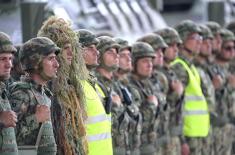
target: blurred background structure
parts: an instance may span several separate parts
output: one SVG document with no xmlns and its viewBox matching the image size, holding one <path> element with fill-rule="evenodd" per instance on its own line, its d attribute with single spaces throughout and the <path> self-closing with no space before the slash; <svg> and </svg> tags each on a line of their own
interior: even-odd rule
<svg viewBox="0 0 235 155">
<path fill-rule="evenodd" d="M 17 44 L 21 43 L 35 36 L 43 21 L 48 17 L 52 15 L 56 15 L 72 21 L 73 27 L 75 29 L 82 28 L 86 28 L 96 33 L 108 32 L 113 34 L 118 37 L 124 37 L 131 42 L 134 41 L 138 37 L 142 35 L 167 26 L 173 26 L 185 19 L 190 19 L 198 23 L 202 23 L 210 20 L 215 21 L 223 25 L 235 19 L 235 0 L 0 0 L 0 31 L 5 32 L 11 36 L 14 43 Z"/>
</svg>

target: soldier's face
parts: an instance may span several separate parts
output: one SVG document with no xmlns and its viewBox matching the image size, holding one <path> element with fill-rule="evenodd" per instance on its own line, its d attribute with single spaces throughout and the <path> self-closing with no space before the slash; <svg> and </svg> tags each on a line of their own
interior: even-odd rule
<svg viewBox="0 0 235 155">
<path fill-rule="evenodd" d="M 12 66 L 13 55 L 10 53 L 1 53 L 0 56 L 0 80 L 5 80 L 9 78 L 10 78 L 10 73 Z"/>
<path fill-rule="evenodd" d="M 68 43 L 64 45 L 62 49 L 62 55 L 64 59 L 65 59 L 67 64 L 70 65 L 71 65 L 73 57 L 72 46 L 70 43 Z"/>
<path fill-rule="evenodd" d="M 137 74 L 143 76 L 141 77 L 145 77 L 148 78 L 146 77 L 151 77 L 152 72 L 153 68 L 152 58 L 150 57 L 143 57 L 145 58 L 140 58 L 137 60 L 136 67 Z"/>
<path fill-rule="evenodd" d="M 126 49 L 122 50 L 119 54 L 119 68 L 121 68 L 123 70 L 127 71 L 131 71 L 132 69 L 132 62 L 130 50 Z"/>
<path fill-rule="evenodd" d="M 153 60 L 153 65 L 156 66 L 162 66 L 164 61 L 163 58 L 163 52 L 161 48 L 160 48 L 156 50 L 155 51 L 155 58 Z"/>
<path fill-rule="evenodd" d="M 204 39 L 202 42 L 201 49 L 200 50 L 200 54 L 206 56 L 210 56 L 212 52 L 212 39 L 207 38 L 209 39 Z"/>
<path fill-rule="evenodd" d="M 179 52 L 178 45 L 177 43 L 171 43 L 173 44 L 169 44 L 167 48 L 165 49 L 164 53 L 164 57 L 169 61 L 173 61 L 178 55 L 178 50 Z"/>
<path fill-rule="evenodd" d="M 220 35 L 221 34 L 216 34 L 213 39 L 212 42 L 212 50 L 215 51 L 219 52 L 221 49 L 222 43 L 222 39 Z"/>
<path fill-rule="evenodd" d="M 91 45 L 90 45 L 86 47 L 83 48 L 84 51 L 83 56 L 83 57 L 85 61 L 86 65 L 98 65 L 98 62 L 99 52 L 94 44 L 93 44 Z"/>
<path fill-rule="evenodd" d="M 45 74 L 48 78 L 53 79 L 51 78 L 56 78 L 57 76 L 57 71 L 59 67 L 59 64 L 56 58 L 56 55 L 53 53 L 49 54 L 48 56 L 44 57 L 43 62 L 42 60 L 42 65 L 44 76 Z"/>
<path fill-rule="evenodd" d="M 228 42 L 224 42 L 222 48 L 221 53 L 221 57 L 222 55 L 223 59 L 228 60 L 232 60 L 234 58 L 235 52 L 235 46 L 233 41 L 226 41 Z"/>
<path fill-rule="evenodd" d="M 189 35 L 184 44 L 185 47 L 193 52 L 194 55 L 199 53 L 200 52 L 200 48 L 202 43 L 202 37 L 197 33 L 191 33 L 193 34 Z"/>
<path fill-rule="evenodd" d="M 117 52 L 116 48 L 111 48 L 109 49 L 104 53 L 103 58 L 105 65 L 110 67 L 114 66 L 118 66 L 119 64 L 119 54 Z"/>
</svg>

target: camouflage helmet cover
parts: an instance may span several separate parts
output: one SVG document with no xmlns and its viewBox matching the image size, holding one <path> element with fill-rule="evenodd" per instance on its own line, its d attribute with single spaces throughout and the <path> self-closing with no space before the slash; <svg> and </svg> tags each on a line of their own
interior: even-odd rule
<svg viewBox="0 0 235 155">
<path fill-rule="evenodd" d="M 94 34 L 92 32 L 85 29 L 79 29 L 77 32 L 76 30 L 77 34 L 77 35 L 79 39 L 79 43 L 83 46 L 88 46 L 93 44 L 97 45 L 99 41 L 98 40 Z"/>
<path fill-rule="evenodd" d="M 165 48 L 169 46 L 166 44 L 161 36 L 157 34 L 151 33 L 153 34 L 148 34 L 142 37 L 137 40 L 139 42 L 143 42 L 147 43 L 152 46 L 153 49 L 156 50 L 160 48 Z"/>
<path fill-rule="evenodd" d="M 213 39 L 213 35 L 210 29 L 205 25 L 199 25 L 199 26 L 201 30 L 201 34 L 204 40 L 205 39 Z"/>
<path fill-rule="evenodd" d="M 147 43 L 143 42 L 135 42 L 132 46 L 132 54 L 133 60 L 135 63 L 137 59 L 145 57 L 150 57 L 154 58 L 155 57 L 155 53 L 153 48 Z"/>
<path fill-rule="evenodd" d="M 175 29 L 169 27 L 167 28 L 166 28 L 159 30 L 154 33 L 156 33 L 160 35 L 168 45 L 173 44 L 171 43 L 176 43 L 181 44 L 182 42 L 182 41 L 178 33 Z"/>
<path fill-rule="evenodd" d="M 105 36 L 101 36 L 97 38 L 99 41 L 98 45 L 97 43 L 97 48 L 102 56 L 108 49 L 112 48 L 116 48 L 117 50 L 118 51 L 120 47 L 120 45 L 114 41 L 111 37 Z"/>
<path fill-rule="evenodd" d="M 230 41 L 235 41 L 235 37 L 232 31 L 225 29 L 221 29 L 221 37 L 223 42 Z"/>
<path fill-rule="evenodd" d="M 119 52 L 120 52 L 125 49 L 127 49 L 131 51 L 131 45 L 129 45 L 128 41 L 121 38 L 114 38 L 114 41 L 120 45 Z"/>
<path fill-rule="evenodd" d="M 226 27 L 227 29 L 231 31 L 235 34 L 235 21 L 232 21 L 229 23 L 228 24 Z"/>
<path fill-rule="evenodd" d="M 211 21 L 210 21 L 206 23 L 206 26 L 210 29 L 214 36 L 219 33 L 221 32 L 221 27 L 218 23 Z"/>
<path fill-rule="evenodd" d="M 60 52 L 60 48 L 56 46 L 56 45 L 53 41 L 48 38 L 44 37 L 35 37 L 37 38 L 33 38 L 24 43 L 19 52 L 19 59 L 22 65 L 23 70 L 30 70 L 35 69 L 35 66 L 39 64 L 42 60 L 42 56 L 46 56 L 52 53 L 55 53 L 56 55 Z"/>
<path fill-rule="evenodd" d="M 2 32 L 0 32 L 0 53 L 7 53 L 5 52 L 16 53 L 17 51 L 15 47 L 14 47 L 12 42 L 11 42 L 10 38 L 6 33 Z"/>
<path fill-rule="evenodd" d="M 190 20 L 185 20 L 183 21 L 177 25 L 176 26 L 175 28 L 178 32 L 182 40 L 185 41 L 188 37 L 190 34 L 195 33 L 201 33 L 201 31 L 198 25 L 192 21 Z"/>
</svg>

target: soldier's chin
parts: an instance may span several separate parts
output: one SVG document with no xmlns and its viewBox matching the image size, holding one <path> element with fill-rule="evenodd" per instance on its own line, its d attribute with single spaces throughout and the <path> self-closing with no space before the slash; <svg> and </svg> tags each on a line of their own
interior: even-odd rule
<svg viewBox="0 0 235 155">
<path fill-rule="evenodd" d="M 3 75 L 5 76 L 0 76 L 0 81 L 4 81 L 9 79 L 10 77 L 10 75 Z"/>
</svg>

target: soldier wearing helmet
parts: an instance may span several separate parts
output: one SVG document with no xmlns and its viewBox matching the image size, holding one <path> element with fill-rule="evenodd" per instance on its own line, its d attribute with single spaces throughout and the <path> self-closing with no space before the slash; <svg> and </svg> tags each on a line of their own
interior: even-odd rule
<svg viewBox="0 0 235 155">
<path fill-rule="evenodd" d="M 215 90 L 211 79 L 208 70 L 208 66 L 210 63 L 210 59 L 212 56 L 212 45 L 213 35 L 210 29 L 205 25 L 199 25 L 199 26 L 201 30 L 201 34 L 203 38 L 201 47 L 200 52 L 195 58 L 194 61 L 195 66 L 196 66 L 200 76 L 201 80 L 201 85 L 204 96 L 205 95 L 208 105 L 210 114 L 210 118 L 214 118 L 216 116 L 215 113 Z M 213 143 L 212 145 L 213 138 L 212 140 L 213 132 L 212 134 L 213 128 L 213 121 L 216 121 L 213 119 L 211 119 L 211 124 L 209 136 L 202 141 L 203 143 L 202 154 L 208 154 L 206 153 L 213 154 L 214 150 Z"/>
<path fill-rule="evenodd" d="M 113 38 L 106 36 L 100 36 L 102 37 L 98 37 L 99 43 L 97 46 L 98 51 L 99 49 L 100 54 L 99 61 L 99 65 L 97 68 L 97 75 L 96 75 L 99 81 L 103 86 L 105 88 L 102 88 L 103 92 L 104 92 L 106 97 L 109 96 L 112 90 L 114 77 L 114 70 L 115 72 L 118 68 L 119 62 L 119 55 L 118 53 L 120 45 L 114 41 Z M 118 95 L 117 94 L 113 94 L 113 100 L 118 100 L 114 102 L 116 103 L 120 103 L 120 99 Z M 107 109 L 106 109 L 106 113 L 110 113 L 111 108 L 110 110 L 109 108 Z M 106 108 L 109 107 L 108 105 L 105 105 Z"/>
<path fill-rule="evenodd" d="M 62 155 L 87 154 L 88 150 L 85 124 L 84 122 L 87 117 L 84 98 L 84 92 L 82 87 L 81 80 L 87 79 L 88 73 L 82 56 L 82 52 L 81 48 L 78 43 L 78 39 L 75 32 L 73 31 L 69 22 L 63 19 L 58 17 L 52 16 L 45 21 L 39 31 L 38 36 L 48 37 L 53 41 L 61 48 L 61 52 L 58 56 L 58 60 L 60 63 L 60 67 L 58 70 L 58 78 L 54 80 L 49 84 L 53 93 L 55 94 L 53 97 L 52 118 L 55 136 L 58 150 L 57 154 Z"/>
<path fill-rule="evenodd" d="M 235 39 L 234 34 L 230 31 L 226 29 L 222 29 L 221 31 L 222 43 L 221 52 L 217 54 L 215 59 L 214 61 L 214 65 L 209 69 L 213 71 L 216 70 L 218 74 L 222 77 L 222 81 L 219 85 L 215 85 L 216 101 L 216 112 L 218 116 L 215 121 L 216 121 L 214 126 L 214 138 L 219 140 L 215 143 L 215 152 L 217 152 L 220 154 L 231 154 L 233 138 L 232 139 L 231 134 L 233 134 L 234 130 L 234 125 L 229 121 L 230 117 L 230 113 L 228 112 L 232 109 L 231 108 L 228 104 L 229 96 L 231 94 L 228 94 L 230 90 L 229 90 L 233 84 L 231 78 L 230 74 L 231 75 L 229 68 L 230 63 L 234 58 L 235 51 L 235 47 L 234 43 Z M 224 148 L 222 149 L 217 149 L 219 148 Z M 225 139 L 227 140 L 222 140 Z"/>
<path fill-rule="evenodd" d="M 113 126 L 112 130 L 113 138 L 114 150 L 114 154 L 120 155 L 133 154 L 140 155 L 139 149 L 140 141 L 141 115 L 139 111 L 139 107 L 137 105 L 140 101 L 138 94 L 136 95 L 135 90 L 129 85 L 130 83 L 128 76 L 132 69 L 131 47 L 128 42 L 128 41 L 121 38 L 113 38 L 120 45 L 119 52 L 119 66 L 118 71 L 114 72 L 115 84 L 115 90 L 119 95 L 121 99 L 122 103 L 118 106 L 115 104 L 113 104 L 112 109 L 112 120 Z"/>
<path fill-rule="evenodd" d="M 162 98 L 160 90 L 156 91 L 157 89 L 158 88 L 153 88 L 153 86 L 150 80 L 151 75 L 152 77 L 153 65 L 152 61 L 155 57 L 155 53 L 154 50 L 150 44 L 142 42 L 135 42 L 132 46 L 132 57 L 133 69 L 132 74 L 130 78 L 131 87 L 137 90 L 138 95 L 141 97 L 141 101 L 139 105 L 138 105 L 141 113 L 143 117 L 142 123 L 144 124 L 142 126 L 141 139 L 140 154 L 153 155 L 155 155 L 157 152 L 155 147 L 155 143 L 157 139 L 157 132 L 156 134 L 158 123 L 158 116 L 160 108 L 160 106 L 164 104 L 160 102 L 165 100 Z"/>
<path fill-rule="evenodd" d="M 178 24 L 175 28 L 178 32 L 183 42 L 180 50 L 179 55 L 171 64 L 172 69 L 174 70 L 179 79 L 182 83 L 184 87 L 184 102 L 182 114 L 183 114 L 183 135 L 185 138 L 185 144 L 188 144 L 189 148 L 185 145 L 182 148 L 182 154 L 188 154 L 189 152 L 193 155 L 201 154 L 202 150 L 201 145 L 203 140 L 208 136 L 210 123 L 209 116 L 207 101 L 206 102 L 205 97 L 202 91 L 201 85 L 200 76 L 196 68 L 192 62 L 195 56 L 199 54 L 202 41 L 201 30 L 197 24 L 192 21 L 188 20 L 184 20 Z M 193 112 L 195 110 L 199 111 L 201 112 L 194 116 Z M 201 100 L 197 100 L 198 97 Z M 200 129 L 197 127 L 200 126 Z"/>
<path fill-rule="evenodd" d="M 213 35 L 212 44 L 212 53 L 215 57 L 216 55 L 216 54 L 220 52 L 221 50 L 222 43 L 221 32 L 222 27 L 217 23 L 212 21 L 210 21 L 206 23 L 206 25 L 211 31 Z M 213 58 L 212 56 L 211 61 L 213 61 L 214 57 Z"/>
<path fill-rule="evenodd" d="M 226 30 L 227 29 L 231 31 L 235 34 L 235 22 L 233 21 L 229 22 L 226 26 Z"/>
<path fill-rule="evenodd" d="M 166 108 L 161 108 L 162 111 L 160 112 L 159 119 L 159 125 L 157 134 L 160 136 L 157 139 L 156 148 L 157 146 L 157 154 L 163 154 L 163 151 L 167 151 L 166 150 L 169 144 L 169 127 L 168 129 L 169 123 L 169 117 L 170 111 L 169 106 L 165 105 L 167 104 L 166 99 L 166 95 L 169 89 L 169 84 L 166 76 L 163 71 L 163 53 L 168 46 L 167 45 L 159 34 L 148 34 L 138 39 L 137 41 L 140 41 L 145 42 L 152 46 L 155 52 L 155 57 L 153 61 L 153 67 L 154 69 L 151 78 L 151 82 L 152 82 L 154 86 L 153 88 L 157 88 L 158 89 L 154 91 L 158 91 L 160 96 L 159 87 L 160 85 L 161 96 L 157 97 L 160 99 L 164 99 L 160 102 L 164 105 L 161 106 Z M 162 142 L 163 140 L 161 139 L 168 139 L 166 143 Z"/>
<path fill-rule="evenodd" d="M 89 150 L 89 154 L 92 155 L 99 155 L 103 154 L 110 155 L 113 153 L 112 143 L 111 132 L 110 116 L 106 114 L 105 109 L 102 102 L 106 103 L 104 92 L 102 90 L 103 87 L 99 86 L 96 78 L 93 72 L 99 64 L 98 63 L 99 52 L 97 48 L 97 43 L 98 45 L 99 41 L 96 37 L 91 31 L 84 29 L 80 29 L 76 31 L 78 40 L 82 48 L 83 56 L 86 65 L 90 75 L 88 80 L 82 82 L 85 94 L 85 96 L 86 106 L 88 118 L 86 122 L 87 124 L 86 125 L 87 137 L 91 138 L 103 133 L 105 138 L 100 138 L 102 139 L 97 138 L 94 140 L 88 141 Z M 104 118 L 95 122 L 92 120 L 96 120 L 96 117 L 100 117 L 101 116 Z"/>
<path fill-rule="evenodd" d="M 39 130 L 41 133 L 41 139 L 39 143 L 37 155 L 47 154 L 54 155 L 56 154 L 56 147 L 51 120 L 51 114 L 50 110 L 51 102 L 50 98 L 52 95 L 48 88 L 46 86 L 48 81 L 52 79 L 57 77 L 57 70 L 59 67 L 56 57 L 60 50 L 50 39 L 43 37 L 36 37 L 38 38 L 33 38 L 23 44 L 19 54 L 20 61 L 22 65 L 24 71 L 28 72 L 28 77 L 20 82 L 13 83 L 10 89 L 10 102 L 13 109 L 17 114 L 19 119 L 16 128 L 16 137 L 19 150 L 21 145 L 35 145 Z"/>
<path fill-rule="evenodd" d="M 85 29 L 80 29 L 77 31 L 78 39 L 79 37 L 79 42 L 81 45 L 84 51 L 83 55 L 85 62 L 86 65 L 89 70 L 91 70 L 97 67 L 98 66 L 98 62 L 99 52 L 96 47 L 99 42 L 95 35 L 91 32 Z"/>
<path fill-rule="evenodd" d="M 8 35 L 3 32 L 0 32 L 0 132 L 2 136 L 2 139 L 0 143 L 0 154 L 7 155 L 16 155 L 18 154 L 15 133 L 14 128 L 16 125 L 17 120 L 17 116 L 16 114 L 11 108 L 7 95 L 6 85 L 4 84 L 5 80 L 9 79 L 10 77 L 10 72 L 12 67 L 12 63 L 13 55 L 16 51 Z"/>
<path fill-rule="evenodd" d="M 164 63 L 162 68 L 162 72 L 166 75 L 168 83 L 168 91 L 166 92 L 167 96 L 166 100 L 169 106 L 166 108 L 170 109 L 169 118 L 169 122 L 167 127 L 169 131 L 168 130 L 169 134 L 170 137 L 168 142 L 166 146 L 165 144 L 165 149 L 162 150 L 162 154 L 175 154 L 180 155 L 181 153 L 181 143 L 179 142 L 183 142 L 183 138 L 181 130 L 178 129 L 182 128 L 182 122 L 182 121 L 183 120 L 179 119 L 175 122 L 175 118 L 180 118 L 181 112 L 180 108 L 179 108 L 182 104 L 182 100 L 181 100 L 183 93 L 183 86 L 181 82 L 177 77 L 175 72 L 168 66 L 170 66 L 170 62 L 174 60 L 178 55 L 178 47 L 182 42 L 177 31 L 173 28 L 167 27 L 168 28 L 161 29 L 155 32 L 161 36 L 167 44 L 169 46 L 163 51 L 164 57 Z M 171 149 L 169 149 L 169 146 L 171 146 Z"/>
</svg>

